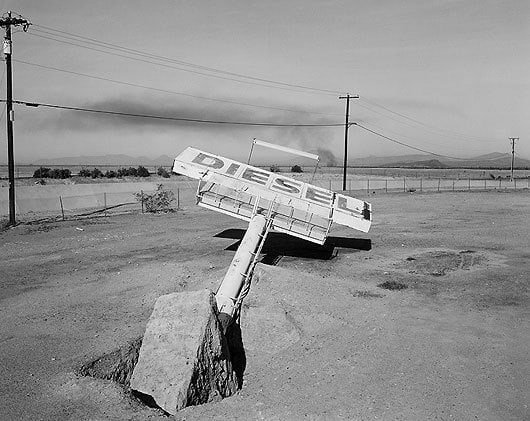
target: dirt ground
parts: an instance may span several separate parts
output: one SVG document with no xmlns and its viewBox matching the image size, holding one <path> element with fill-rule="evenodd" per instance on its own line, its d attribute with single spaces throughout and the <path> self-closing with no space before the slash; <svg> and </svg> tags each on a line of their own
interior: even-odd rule
<svg viewBox="0 0 530 421">
<path fill-rule="evenodd" d="M 530 193 L 526 191 L 503 193 L 390 194 L 370 197 L 375 221 L 368 235 L 337 226 L 331 231 L 332 253 L 298 243 L 290 247 L 280 238 L 265 248 L 267 260 L 275 262 L 275 266 L 260 264 L 243 311 L 241 325 L 246 361 L 243 387 L 236 396 L 181 411 L 175 418 L 181 420 L 228 419 L 296 420 L 301 419 L 408 420 L 517 420 L 530 419 L 530 295 Z M 160 215 L 135 214 L 35 225 L 21 225 L 0 233 L 0 362 L 0 420 L 42 420 L 168 419 L 161 412 L 144 406 L 114 382 L 74 374 L 84 363 L 105 354 L 142 335 L 156 298 L 165 293 L 216 287 L 233 257 L 231 231 L 215 237 L 226 229 L 245 229 L 243 222 L 190 205 L 177 213 Z M 382 285 L 407 285 L 407 289 L 389 290 L 377 286 Z"/>
</svg>

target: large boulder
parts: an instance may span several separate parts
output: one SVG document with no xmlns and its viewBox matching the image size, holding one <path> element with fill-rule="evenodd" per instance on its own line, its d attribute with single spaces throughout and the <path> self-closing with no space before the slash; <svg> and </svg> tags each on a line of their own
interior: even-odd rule
<svg viewBox="0 0 530 421">
<path fill-rule="evenodd" d="M 148 322 L 139 355 L 138 362 L 134 370 L 130 383 L 132 390 L 151 398 L 161 408 L 168 413 L 174 415 L 178 410 L 191 405 L 196 405 L 229 396 L 236 392 L 238 384 L 232 365 L 227 343 L 217 317 L 217 309 L 214 295 L 209 289 L 191 292 L 175 293 L 162 296 L 157 300 L 152 314 Z"/>
</svg>

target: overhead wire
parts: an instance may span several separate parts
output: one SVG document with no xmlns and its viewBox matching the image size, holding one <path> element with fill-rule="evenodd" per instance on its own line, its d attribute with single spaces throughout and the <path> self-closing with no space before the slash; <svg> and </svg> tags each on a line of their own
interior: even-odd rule
<svg viewBox="0 0 530 421">
<path fill-rule="evenodd" d="M 328 124 L 306 124 L 290 123 L 250 122 L 215 120 L 162 116 L 158 115 L 142 114 L 121 112 L 81 107 L 77 107 L 28 101 L 14 100 L 12 103 L 32 107 L 42 107 L 54 109 L 60 109 L 118 116 L 129 117 L 146 118 L 160 120 L 207 124 L 222 124 L 227 125 L 250 126 L 281 127 L 343 127 L 344 123 Z M 470 158 L 461 158 L 437 153 L 424 149 L 413 146 L 373 130 L 359 123 L 349 123 L 363 129 L 382 138 L 411 149 L 432 155 L 457 160 L 468 161 Z M 6 99 L 1 99 L 0 102 L 6 103 Z"/>
<path fill-rule="evenodd" d="M 407 144 L 401 141 L 395 139 L 373 130 L 359 123 L 352 123 L 352 125 L 358 126 L 364 130 L 376 135 L 387 140 L 392 142 L 414 150 L 429 154 L 430 155 L 446 158 L 458 160 L 470 160 L 466 158 L 461 158 L 437 153 L 420 148 Z"/>
<path fill-rule="evenodd" d="M 471 136 L 461 133 L 445 129 L 429 124 L 423 122 L 414 118 L 410 117 L 406 115 L 392 110 L 371 100 L 369 100 L 364 97 L 360 97 L 359 100 L 380 108 L 385 110 L 388 112 L 401 117 L 409 121 L 413 122 L 422 126 L 425 128 L 430 129 L 431 134 L 433 129 L 437 132 L 442 132 L 453 136 L 462 138 L 467 140 L 472 139 L 483 142 L 486 141 L 497 142 L 496 140 L 480 138 L 479 137 Z"/>
<path fill-rule="evenodd" d="M 369 122 L 370 126 L 374 129 L 376 129 L 380 131 L 381 132 L 390 133 L 394 135 L 396 135 L 402 138 L 405 138 L 410 141 L 417 142 L 428 145 L 436 147 L 440 145 L 435 143 L 425 141 L 424 139 L 419 139 L 405 135 L 389 129 L 388 128 L 384 128 L 374 124 L 375 123 Z M 475 150 L 465 149 L 466 152 L 474 152 L 479 153 L 483 151 Z M 458 151 L 464 151 L 463 149 L 459 148 L 452 148 Z"/>
<path fill-rule="evenodd" d="M 302 110 L 255 104 L 202 96 L 182 92 L 159 88 L 113 79 L 103 77 L 59 68 L 17 59 L 13 59 L 11 61 L 23 64 L 55 71 L 79 76 L 118 84 L 160 92 L 204 100 L 231 104 L 236 105 L 283 111 L 297 113 L 321 115 L 334 116 L 341 116 L 341 114 L 333 113 L 327 113 L 314 111 Z"/>
<path fill-rule="evenodd" d="M 42 25 L 34 24 L 34 29 L 38 32 L 79 42 L 89 43 L 96 46 L 136 55 L 146 58 L 154 59 L 160 61 L 172 63 L 206 71 L 262 82 L 279 85 L 283 87 L 287 87 L 296 88 L 333 95 L 341 94 L 335 90 L 316 88 L 303 85 L 286 83 L 264 78 L 259 78 L 234 72 L 218 69 L 168 57 L 154 54 L 144 51 L 134 49 L 107 42 Z M 467 140 L 473 139 L 482 143 L 487 142 L 497 142 L 494 140 L 488 140 L 471 136 L 461 133 L 437 127 L 400 113 L 366 98 L 362 97 L 359 100 L 380 108 L 388 112 L 419 125 L 426 129 L 432 133 L 439 135 L 440 132 L 456 137 Z M 210 77 L 220 77 L 217 75 L 193 71 L 187 69 L 177 68 L 177 70 L 186 71 Z M 366 109 L 379 114 L 387 118 L 392 117 L 364 105 Z M 41 35 L 41 37 L 53 40 L 59 42 L 67 42 L 62 40 Z M 248 83 L 240 80 L 235 80 L 231 78 L 221 77 L 235 82 Z M 72 43 L 68 43 L 84 48 L 94 49 L 93 48 Z M 279 86 L 264 85 L 260 82 L 258 86 L 274 87 L 278 88 Z M 109 54 L 109 51 L 103 51 L 95 48 L 94 50 Z M 404 124 L 403 121 L 392 118 L 393 120 Z M 356 102 L 354 103 L 362 107 L 364 106 Z M 151 64 L 162 65 L 162 63 L 153 63 Z M 130 56 L 124 56 L 127 58 L 132 59 Z"/>
<path fill-rule="evenodd" d="M 97 109 L 92 108 L 78 107 L 27 101 L 14 100 L 12 103 L 32 107 L 39 107 L 41 106 L 47 108 L 86 112 L 118 116 L 144 118 L 161 120 L 187 122 L 193 123 L 216 124 L 247 126 L 285 127 L 335 127 L 344 126 L 344 123 L 328 124 L 298 123 L 281 123 L 259 122 L 246 122 L 236 121 L 214 120 L 179 117 L 174 117 L 146 114 L 131 113 Z M 0 102 L 7 102 L 3 98 Z"/>
<path fill-rule="evenodd" d="M 210 72 L 218 73 L 250 80 L 289 87 L 297 88 L 324 93 L 336 95 L 342 93 L 339 91 L 319 88 L 298 84 L 288 83 L 265 78 L 262 78 L 224 70 L 172 58 L 122 46 L 88 37 L 41 25 L 35 24 L 32 26 L 39 28 L 43 28 L 46 30 L 38 29 L 36 31 L 52 35 L 58 36 L 57 33 L 66 38 L 90 43 L 94 45 L 98 45 L 106 48 L 119 50 L 128 53 L 156 59 L 162 61 L 170 62 L 203 70 Z"/>
<path fill-rule="evenodd" d="M 31 35 L 103 53 L 160 66 L 210 77 L 272 88 L 288 90 L 301 93 L 316 93 L 333 96 L 341 92 L 276 81 L 223 70 L 158 55 L 143 51 L 133 49 L 48 27 L 34 24 L 33 27 L 43 28 L 35 30 L 40 34 L 29 34 Z M 91 78 L 120 84 L 214 101 L 225 102 L 240 105 L 274 109 L 291 112 L 305 112 L 300 110 L 296 110 L 211 98 L 156 88 L 85 74 L 33 63 L 20 61 L 26 64 Z M 323 127 L 344 126 L 344 124 L 288 124 L 241 122 L 234 122 L 194 119 L 170 118 L 159 116 L 137 115 L 130 115 L 137 117 L 172 119 L 199 123 L 220 124 L 264 125 L 280 127 Z M 437 135 L 441 132 L 446 133 L 466 139 L 474 139 L 483 142 L 484 140 L 430 125 L 362 97 L 361 101 L 382 109 L 390 113 L 417 124 Z M 356 123 L 360 127 L 390 141 L 415 150 L 433 155 L 454 159 L 463 159 L 435 153 L 404 143 Z M 56 106 L 52 104 L 38 104 L 44 106 L 82 111 L 97 112 L 119 115 L 128 115 L 128 113 L 109 112 L 104 110 L 83 109 L 79 107 Z M 391 117 L 364 104 L 356 104 L 361 107 L 402 124 L 413 126 L 395 118 Z M 307 112 L 311 114 L 338 115 L 329 113 Z M 203 71 L 193 70 L 176 66 L 172 64 L 198 69 Z M 84 43 L 95 45 L 101 48 L 96 48 L 78 43 Z M 130 55 L 120 54 L 115 51 L 123 52 Z M 227 76 L 233 76 L 242 79 L 235 79 Z M 101 50 L 105 48 L 113 51 Z M 62 37 L 66 39 L 56 39 Z"/>
<path fill-rule="evenodd" d="M 290 84 L 282 84 L 282 86 L 277 86 L 270 84 L 254 81 L 241 79 L 237 79 L 233 77 L 223 76 L 216 74 L 206 73 L 199 71 L 177 66 L 173 64 L 168 64 L 163 62 L 159 62 L 123 54 L 120 54 L 114 51 L 108 51 L 73 42 L 55 38 L 52 36 L 41 35 L 28 32 L 29 35 L 45 39 L 90 50 L 135 61 L 142 62 L 158 66 L 177 70 L 198 75 L 231 81 L 244 84 L 255 85 L 269 88 L 280 89 L 299 93 L 325 95 L 330 96 L 334 96 L 337 94 L 331 93 L 320 92 L 316 89 L 312 90 L 304 87 Z"/>
</svg>

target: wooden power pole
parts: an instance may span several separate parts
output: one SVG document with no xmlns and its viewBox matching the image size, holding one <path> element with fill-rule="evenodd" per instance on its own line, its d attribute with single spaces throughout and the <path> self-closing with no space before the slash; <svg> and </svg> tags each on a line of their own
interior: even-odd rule
<svg viewBox="0 0 530 421">
<path fill-rule="evenodd" d="M 0 26 L 5 29 L 5 34 L 3 46 L 3 52 L 5 56 L 7 81 L 6 98 L 6 112 L 7 132 L 8 154 L 8 167 L 9 189 L 9 225 L 16 225 L 15 208 L 15 198 L 14 155 L 13 130 L 14 113 L 12 107 L 13 102 L 12 97 L 12 70 L 11 61 L 12 49 L 11 26 L 22 26 L 25 32 L 31 23 L 21 17 L 12 17 L 12 13 L 8 12 L 7 14 L 0 18 Z"/>
<path fill-rule="evenodd" d="M 515 180 L 514 179 L 514 160 L 515 146 L 515 142 L 520 139 L 515 137 L 510 137 L 509 139 L 511 143 L 512 152 L 511 161 L 511 181 Z"/>
<path fill-rule="evenodd" d="M 346 190 L 347 165 L 348 142 L 349 120 L 349 109 L 350 99 L 354 98 L 359 98 L 359 96 L 351 96 L 349 93 L 345 96 L 340 96 L 339 99 L 346 99 L 345 123 L 345 129 L 344 152 L 343 176 L 343 184 L 342 191 Z"/>
</svg>

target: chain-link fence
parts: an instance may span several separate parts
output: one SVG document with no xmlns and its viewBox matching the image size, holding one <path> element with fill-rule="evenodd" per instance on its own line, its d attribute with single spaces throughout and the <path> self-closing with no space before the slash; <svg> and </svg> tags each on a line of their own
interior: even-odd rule
<svg viewBox="0 0 530 421">
<path fill-rule="evenodd" d="M 99 215 L 104 215 L 127 212 L 141 212 L 146 211 L 145 200 L 159 190 L 157 183 L 105 183 L 94 185 L 69 185 L 24 186 L 17 188 L 15 204 L 17 220 L 21 222 L 30 222 L 44 220 L 60 220 Z M 184 203 L 188 206 L 194 202 L 196 188 L 195 183 L 184 181 L 179 182 L 172 182 L 162 185 L 163 190 L 172 193 L 173 200 L 170 205 L 172 209 L 181 209 Z M 7 215 L 9 207 L 7 187 L 0 190 L 0 217 Z"/>
<path fill-rule="evenodd" d="M 471 191 L 508 190 L 521 190 L 530 188 L 530 178 L 509 180 L 510 179 L 454 179 L 440 178 L 436 179 L 428 178 L 405 178 L 379 179 L 371 179 L 373 178 L 348 180 L 346 184 L 348 191 L 357 192 L 365 192 L 369 194 L 376 192 L 394 193 L 397 192 L 426 192 Z M 342 190 L 342 180 L 333 179 L 329 179 L 327 188 L 331 190 Z"/>
<path fill-rule="evenodd" d="M 144 212 L 146 209 L 143 197 L 151 195 L 157 191 L 157 183 L 105 183 L 94 185 L 63 185 L 29 186 L 17 189 L 16 204 L 17 220 L 24 222 L 47 220 L 61 220 L 98 215 L 106 215 L 127 212 Z M 351 178 L 346 181 L 346 193 L 363 196 L 384 193 L 438 192 L 490 191 L 495 190 L 506 191 L 526 190 L 530 188 L 530 178 L 518 179 L 487 179 L 405 178 Z M 176 210 L 194 206 L 197 181 L 184 179 L 163 183 L 163 189 L 173 193 L 174 199 L 171 204 L 171 208 Z M 342 179 L 338 177 L 328 178 L 322 177 L 314 181 L 317 186 L 335 191 L 342 191 Z M 3 187 L 0 191 L 0 217 L 8 215 L 8 189 Z"/>
</svg>

